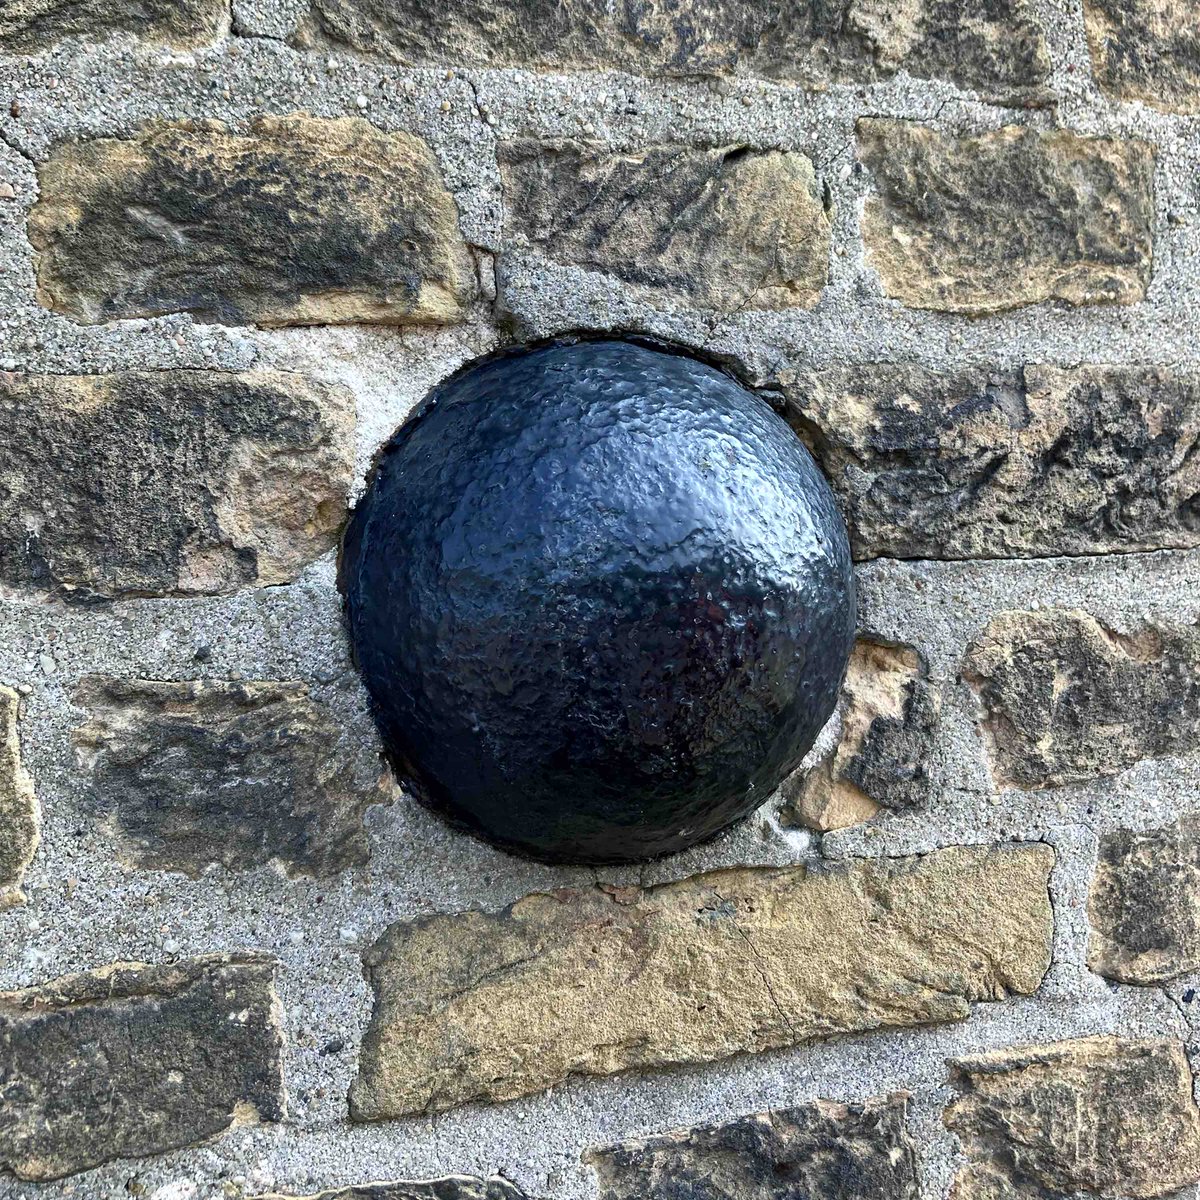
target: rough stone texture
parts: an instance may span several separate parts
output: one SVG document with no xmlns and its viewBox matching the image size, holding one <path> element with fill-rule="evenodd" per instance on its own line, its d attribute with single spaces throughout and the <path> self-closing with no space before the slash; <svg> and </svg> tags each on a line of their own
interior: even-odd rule
<svg viewBox="0 0 1200 1200">
<path fill-rule="evenodd" d="M 285 583 L 334 545 L 345 518 L 353 455 L 354 400 L 348 393 L 281 372 L 225 373 L 180 371 L 147 371 L 95 376 L 0 376 L 0 495 L 0 585 L 73 597 L 232 592 L 242 586 Z"/>
<path fill-rule="evenodd" d="M 836 1197 L 840 1200 L 917 1200 L 918 1174 L 915 1149 L 905 1127 L 906 1097 L 900 1094 L 850 1105 L 825 1101 L 750 1115 L 723 1124 L 676 1131 L 591 1151 L 584 1157 L 598 1175 L 599 1200 L 672 1200 L 689 1196 L 711 1200 L 798 1200 L 802 1197 Z"/>
<path fill-rule="evenodd" d="M 508 1181 L 498 1177 L 487 1179 L 456 1175 L 428 1181 L 405 1181 L 373 1183 L 326 1191 L 313 1196 L 294 1200 L 526 1200 L 526 1194 Z M 254 1198 L 254 1200 L 293 1200 L 286 1196 L 273 1194 Z"/>
<path fill-rule="evenodd" d="M 1123 829 L 1102 836 L 1097 867 L 1089 898 L 1089 917 L 1092 929 L 1088 958 L 1090 968 L 1109 979 L 1132 984 L 1160 984 L 1200 969 L 1200 819 L 1190 817 L 1145 834 Z"/>
<path fill-rule="evenodd" d="M 73 734 L 80 767 L 91 775 L 91 803 L 103 819 L 117 857 L 133 866 L 198 875 L 213 862 L 237 870 L 279 861 L 291 874 L 328 875 L 367 861 L 368 843 L 362 820 L 366 807 L 389 798 L 376 754 L 353 744 L 330 710 L 309 697 L 307 685 L 297 682 L 160 681 L 89 677 L 79 688 L 74 703 L 90 711 L 90 720 Z"/>
<path fill-rule="evenodd" d="M 866 202 L 862 225 L 870 265 L 878 272 L 885 294 L 911 307 L 983 315 L 1052 299 L 1076 305 L 1110 302 L 1129 304 L 1144 298 L 1152 270 L 1154 154 L 1148 143 L 1083 137 L 1065 130 L 1042 132 L 1014 125 L 973 137 L 955 137 L 912 122 L 865 118 L 857 123 L 860 157 L 873 174 L 876 191 Z"/>
<path fill-rule="evenodd" d="M 39 808 L 30 778 L 22 763 L 18 732 L 19 696 L 12 689 L 0 685 L 0 910 L 24 900 L 21 885 L 25 870 L 32 860 L 38 843 L 39 827 Z"/>
<path fill-rule="evenodd" d="M 710 149 L 658 147 L 618 155 L 600 146 L 563 141 L 544 143 L 527 140 L 501 145 L 499 157 L 505 193 L 506 238 L 509 249 L 534 249 L 552 261 L 604 273 L 701 307 L 722 310 L 815 306 L 827 276 L 831 224 L 809 159 L 802 154 L 737 147 Z"/>
<path fill-rule="evenodd" d="M 927 762 L 935 735 L 941 705 L 930 686 L 928 664 L 922 654 L 912 646 L 888 646 L 860 638 L 852 654 L 843 688 L 842 729 L 835 748 L 809 771 L 797 771 L 780 786 L 785 802 L 779 814 L 783 822 L 822 831 L 844 828 L 868 820 L 884 808 L 897 809 L 917 805 L 925 799 L 930 785 Z"/>
<path fill-rule="evenodd" d="M 120 963 L 87 973 L 62 977 L 39 987 L 0 994 L 0 1167 L 24 1180 L 49 1181 L 118 1158 L 140 1157 L 194 1144 L 242 1124 L 283 1119 L 282 1034 L 276 1017 L 272 959 L 260 955 L 213 956 L 159 966 Z"/>
<path fill-rule="evenodd" d="M 952 1195 L 959 1200 L 1004 1200 L 1009 1197 L 1057 1197 L 1082 1191 L 1105 1197 L 1149 1198 L 1168 1194 L 1200 1179 L 1200 1117 L 1192 1093 L 1192 1076 L 1182 1044 L 1171 1039 L 1092 1038 L 993 1052 L 951 1063 L 951 1082 L 962 1094 L 945 1109 L 945 1123 L 960 1139 L 969 1164 L 958 1176 Z"/>
<path fill-rule="evenodd" d="M 83 37 L 94 40 L 111 34 L 128 33 L 143 39 L 182 49 L 199 46 L 214 41 L 228 22 L 228 0 L 6 0 L 0 10 L 0 52 L 26 54 L 48 49 L 64 37 Z"/>
<path fill-rule="evenodd" d="M 40 197 L 29 218 L 29 237 L 38 253 L 38 297 L 45 306 L 86 323 L 187 311 L 200 321 L 273 326 L 303 324 L 454 322 L 476 291 L 474 267 L 459 230 L 456 207 L 429 146 L 409 133 L 385 133 L 357 118 L 322 120 L 297 115 L 256 119 L 247 135 L 230 134 L 218 123 L 150 123 L 129 141 L 109 138 L 59 144 L 39 171 Z"/>
<path fill-rule="evenodd" d="M 377 1000 L 350 1098 L 352 1118 L 367 1120 L 442 1109 L 477 1099 L 503 1100 L 550 1087 L 574 1074 L 607 1074 L 628 1068 L 715 1060 L 740 1051 L 761 1051 L 832 1034 L 965 1018 L 971 1001 L 1032 992 L 1049 965 L 1051 920 L 1046 882 L 1054 854 L 1046 845 L 989 849 L 948 849 L 913 859 L 861 860 L 817 870 L 803 867 L 722 870 L 649 889 L 600 887 L 528 896 L 500 914 L 470 912 L 395 923 L 363 959 Z"/>
<path fill-rule="evenodd" d="M 1030 0 L 1054 60 L 1041 113 L 984 106 L 953 85 L 982 46 L 1020 59 L 1001 0 L 954 1 L 952 19 L 980 40 L 925 41 L 889 65 L 850 62 L 844 86 L 806 92 L 833 72 L 772 29 L 719 79 L 506 70 L 481 42 L 523 9 L 522 0 L 487 7 L 470 0 L 436 7 L 422 26 L 444 42 L 445 63 L 410 71 L 331 41 L 305 53 L 282 43 L 313 0 L 231 0 L 237 29 L 190 53 L 167 50 L 153 28 L 67 38 L 33 60 L 0 44 L 0 372 L 69 376 L 128 370 L 234 372 L 265 366 L 343 382 L 356 397 L 355 478 L 426 389 L 497 344 L 579 330 L 636 330 L 703 349 L 749 379 L 774 380 L 779 370 L 910 363 L 944 378 L 983 370 L 1019 380 L 1023 363 L 1154 370 L 1200 379 L 1200 119 L 1116 101 L 1096 83 L 1084 33 L 1087 0 Z M 498 911 L 527 893 L 591 884 L 591 873 L 518 861 L 453 831 L 409 801 L 370 808 L 371 866 L 320 879 L 290 878 L 274 867 L 188 875 L 127 867 L 87 805 L 88 775 L 75 764 L 70 730 L 89 715 L 70 703 L 79 680 L 91 674 L 152 679 L 302 680 L 348 724 L 353 743 L 376 744 L 349 675 L 329 550 L 292 585 L 143 600 L 134 589 L 113 603 L 62 605 L 46 585 L 0 583 L 0 682 L 21 694 L 20 747 L 44 816 L 42 840 L 21 884 L 27 902 L 0 912 L 0 990 L 100 965 L 256 947 L 278 954 L 289 1038 L 287 1082 L 296 1110 L 285 1125 L 238 1130 L 209 1145 L 100 1166 L 53 1184 L 22 1183 L 0 1170 L 2 1200 L 235 1200 L 236 1192 L 305 1194 L 352 1184 L 500 1170 L 527 1194 L 554 1200 L 597 1200 L 594 1172 L 579 1160 L 584 1148 L 828 1098 L 846 1102 L 911 1087 L 910 1128 L 919 1150 L 924 1200 L 944 1200 L 961 1159 L 956 1137 L 940 1126 L 948 1057 L 1096 1034 L 1181 1038 L 1196 1046 L 1198 969 L 1162 986 L 1125 986 L 1089 971 L 1087 898 L 1101 837 L 1120 828 L 1143 832 L 1200 813 L 1200 755 L 1140 762 L 1121 774 L 1046 791 L 993 790 L 969 687 L 956 681 L 966 648 L 1001 610 L 1080 608 L 1134 637 L 1141 623 L 1200 621 L 1200 551 L 1187 524 L 1187 471 L 1200 462 L 1186 417 L 1166 400 L 1146 425 L 1166 476 L 1116 465 L 1142 443 L 1141 419 L 1110 426 L 1115 475 L 1072 505 L 1054 472 L 1038 472 L 985 519 L 978 508 L 993 479 L 1010 479 L 1016 451 L 985 477 L 893 517 L 897 542 L 944 560 L 885 558 L 859 564 L 861 628 L 875 639 L 922 647 L 943 702 L 929 802 L 821 836 L 781 830 L 769 809 L 683 857 L 601 872 L 605 883 L 649 885 L 723 867 L 924 854 L 939 847 L 1011 840 L 1054 844 L 1055 964 L 1033 996 L 977 1006 L 960 1024 L 882 1030 L 677 1068 L 580 1078 L 512 1102 L 467 1105 L 440 1116 L 351 1125 L 346 1102 L 372 1003 L 359 955 L 392 922 L 471 909 Z M 486 287 L 505 246 L 497 146 L 521 138 L 601 141 L 619 152 L 662 146 L 778 148 L 810 157 L 833 214 L 828 279 L 816 308 L 723 314 L 608 276 L 511 254 L 501 269 L 502 307 L 476 300 L 461 325 L 268 329 L 195 322 L 188 313 L 87 325 L 39 305 L 26 217 L 38 198 L 38 167 L 70 141 L 136 137 L 147 121 L 213 118 L 244 135 L 257 115 L 295 112 L 356 117 L 421 136 L 434 150 Z M 1152 281 L 1141 303 L 1069 309 L 1052 301 L 984 318 L 910 308 L 886 297 L 862 247 L 861 212 L 872 178 L 855 160 L 854 123 L 861 117 L 920 120 L 952 138 L 1013 122 L 1106 138 L 1142 138 L 1154 145 L 1156 216 Z M 1168 47 L 1150 63 L 1163 106 L 1179 103 L 1163 81 L 1188 74 L 1185 5 L 1163 37 L 1135 14 L 1120 35 Z M 901 450 L 880 489 L 940 483 L 921 473 L 959 455 L 953 431 L 906 466 Z M 90 463 L 59 437 L 44 442 L 46 488 L 56 496 Z M 124 451 L 138 480 L 172 421 L 128 421 Z M 726 38 L 733 25 L 704 0 L 671 6 L 703 38 Z M 513 56 L 569 42 L 534 18 L 507 43 Z M 776 87 L 754 60 L 778 53 L 805 85 Z M 891 0 L 889 30 L 908 29 L 924 0 Z M 863 530 L 876 494 L 838 482 Z M 1082 447 L 1074 422 L 1046 455 L 1061 466 Z M 1175 452 L 1154 431 L 1154 421 L 1180 422 Z M 1003 243 L 1012 222 L 987 213 L 988 235 Z M 1 482 L 0 515 L 27 508 Z M 952 531 L 955 500 L 980 534 Z M 159 520 L 172 522 L 185 491 L 158 504 Z M 71 9 L 104 20 L 96 0 L 71 0 Z M 963 442 L 990 463 L 985 430 Z M 243 212 L 224 235 L 235 258 Z M 960 898 L 949 888 L 941 906 L 950 922 Z M 853 39 L 838 0 L 827 13 Z M 966 408 L 947 390 L 945 404 L 961 422 Z M 773 21 L 772 0 L 745 11 Z M 617 986 L 637 990 L 632 968 Z M 12 423 L 0 417 L 0 451 Z"/>
<path fill-rule="evenodd" d="M 636 74 L 743 73 L 816 84 L 886 78 L 902 68 L 917 76 L 947 78 L 993 99 L 1025 103 L 1044 100 L 1049 60 L 1042 32 L 1026 0 L 997 0 L 967 9 L 955 0 L 911 0 L 901 6 L 882 0 L 768 0 L 719 0 L 697 7 L 664 0 L 610 4 L 602 0 L 522 0 L 499 9 L 487 1 L 419 3 L 415 0 L 314 0 L 298 40 L 306 46 L 331 41 L 414 66 L 522 67 L 544 70 L 624 70 Z"/>
<path fill-rule="evenodd" d="M 1117 633 L 1078 609 L 999 613 L 967 652 L 963 674 L 975 688 L 985 711 L 982 724 L 997 785 L 1042 789 L 1114 774 L 1146 759 L 1193 752 L 1200 747 L 1200 626 L 1145 625 L 1130 634 Z"/>
<path fill-rule="evenodd" d="M 1085 23 L 1095 76 L 1102 89 L 1117 100 L 1139 100 L 1155 108 L 1182 113 L 1200 113 L 1200 13 L 1192 0 L 1084 0 Z"/>
<path fill-rule="evenodd" d="M 812 446 L 843 504 L 856 558 L 891 557 L 942 558 L 1031 557 L 1197 547 L 1200 543 L 1200 378 L 1165 368 L 1090 366 L 1067 369 L 1032 364 L 1015 371 L 962 370 L 944 373 L 909 364 L 878 364 L 780 373 L 790 419 Z"/>
</svg>

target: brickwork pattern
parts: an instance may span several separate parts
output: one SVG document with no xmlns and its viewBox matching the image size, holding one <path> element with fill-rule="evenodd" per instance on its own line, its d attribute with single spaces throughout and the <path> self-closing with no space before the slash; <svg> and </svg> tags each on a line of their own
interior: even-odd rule
<svg viewBox="0 0 1200 1200">
<path fill-rule="evenodd" d="M 1191 0 L 511 0 L 0 0 L 0 1200 L 280 1200 L 834 1200 L 1039 1200 L 1200 1195 L 1200 302 L 1200 14 Z M 861 629 L 839 709 L 805 765 L 750 820 L 713 843 L 653 864 L 599 871 L 529 864 L 450 831 L 390 781 L 341 625 L 335 548 L 376 451 L 433 384 L 473 358 L 514 342 L 588 331 L 631 331 L 682 345 L 761 389 L 819 460 L 845 512 L 858 572 Z"/>
</svg>

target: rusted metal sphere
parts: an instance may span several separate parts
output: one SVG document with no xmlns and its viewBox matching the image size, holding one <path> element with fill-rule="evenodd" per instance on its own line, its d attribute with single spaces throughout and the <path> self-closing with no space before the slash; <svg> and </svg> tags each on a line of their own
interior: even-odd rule
<svg viewBox="0 0 1200 1200">
<path fill-rule="evenodd" d="M 706 839 L 751 812 L 803 757 L 834 707 L 855 631 L 854 585 L 846 530 L 825 480 L 795 434 L 765 401 L 724 373 L 692 358 L 630 340 L 559 342 L 484 359 L 441 384 L 388 444 L 345 536 L 341 573 L 352 643 L 392 763 L 417 796 L 457 825 L 509 849 L 554 862 L 619 862 L 661 855 Z"/>
</svg>

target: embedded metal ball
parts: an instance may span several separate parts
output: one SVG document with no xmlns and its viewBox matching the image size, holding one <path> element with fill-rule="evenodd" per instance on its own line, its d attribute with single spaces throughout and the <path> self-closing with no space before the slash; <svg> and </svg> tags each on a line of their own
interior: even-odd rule
<svg viewBox="0 0 1200 1200">
<path fill-rule="evenodd" d="M 659 856 L 707 839 L 754 810 L 805 755 L 835 704 L 855 632 L 854 584 L 847 535 L 830 489 L 799 438 L 762 398 L 713 367 L 681 354 L 626 340 L 563 342 L 483 359 L 441 384 L 387 445 L 345 536 L 340 574 L 353 646 L 389 758 L 416 796 L 462 828 L 508 849 L 550 861 L 604 864 Z"/>
</svg>

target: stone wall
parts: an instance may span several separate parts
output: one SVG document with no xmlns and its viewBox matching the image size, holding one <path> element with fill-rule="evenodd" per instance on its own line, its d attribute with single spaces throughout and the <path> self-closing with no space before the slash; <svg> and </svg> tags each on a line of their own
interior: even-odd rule
<svg viewBox="0 0 1200 1200">
<path fill-rule="evenodd" d="M 220 1200 L 329 1192 L 347 1200 L 1046 1199 L 1198 1194 L 1200 907 L 1200 15 L 1187 0 L 644 0 L 3 0 L 0 30 L 0 1198 Z M 861 634 L 840 707 L 808 765 L 744 825 L 715 843 L 638 869 L 560 869 L 520 861 L 450 831 L 391 784 L 347 650 L 334 576 L 337 537 L 376 449 L 432 384 L 471 358 L 512 341 L 615 328 L 680 342 L 757 384 L 812 448 L 843 504 L 859 564 Z"/>
</svg>

